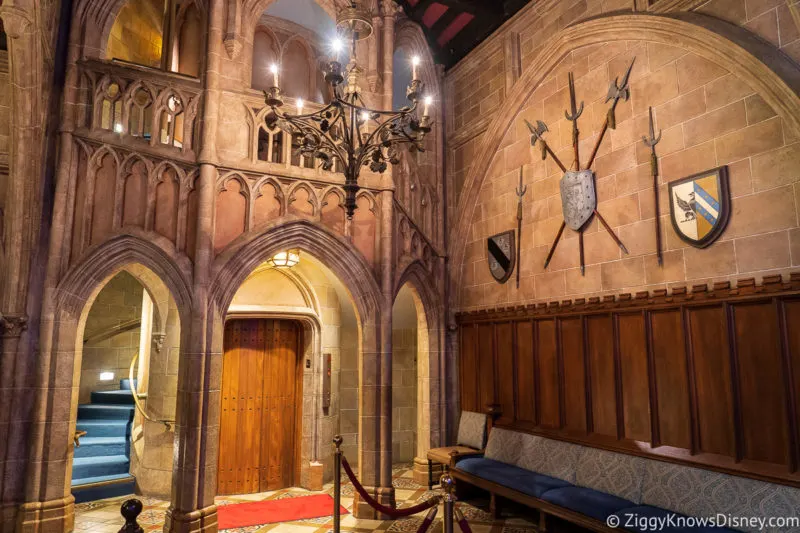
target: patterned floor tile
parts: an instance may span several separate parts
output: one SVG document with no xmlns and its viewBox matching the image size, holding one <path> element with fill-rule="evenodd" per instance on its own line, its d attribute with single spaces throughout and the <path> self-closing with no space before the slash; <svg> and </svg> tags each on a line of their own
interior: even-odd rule
<svg viewBox="0 0 800 533">
<path fill-rule="evenodd" d="M 119 497 L 75 505 L 75 533 L 117 533 L 123 522 L 119 512 L 121 503 L 130 497 Z M 509 516 L 502 520 L 494 520 L 488 512 L 488 501 L 477 500 L 473 502 L 459 502 L 458 505 L 470 523 L 473 533 L 536 533 L 537 529 L 530 517 Z M 412 517 L 396 520 L 360 520 L 349 514 L 341 516 L 341 533 L 415 533 L 425 515 L 421 513 Z M 393 469 L 393 482 L 396 489 L 396 505 L 400 508 L 416 505 L 442 493 L 438 490 L 429 491 L 426 486 L 413 481 L 413 471 L 406 465 L 396 465 Z M 332 533 L 332 516 L 285 523 L 271 524 L 224 530 L 224 533 Z M 145 506 L 139 517 L 139 523 L 146 533 L 156 533 L 161 532 L 169 502 L 153 498 L 137 497 Z M 261 501 L 306 496 L 314 493 L 298 487 L 255 494 L 221 496 L 215 499 L 216 505 L 221 506 L 252 501 Z M 355 490 L 349 482 L 342 486 L 341 504 L 351 512 Z M 438 514 L 428 533 L 443 533 L 443 512 L 441 506 Z M 329 483 L 323 487 L 322 493 L 333 494 L 333 486 Z M 455 532 L 461 533 L 456 525 Z"/>
</svg>

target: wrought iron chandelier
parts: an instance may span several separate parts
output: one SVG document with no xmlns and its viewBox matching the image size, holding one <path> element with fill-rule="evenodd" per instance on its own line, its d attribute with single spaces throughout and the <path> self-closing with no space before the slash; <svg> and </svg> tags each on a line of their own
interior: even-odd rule
<svg viewBox="0 0 800 533">
<path fill-rule="evenodd" d="M 352 42 L 351 59 L 344 69 L 339 60 L 342 44 L 340 40 L 334 42 L 334 57 L 322 67 L 325 79 L 332 89 L 333 99 L 319 111 L 303 115 L 303 102 L 299 98 L 296 102 L 297 114 L 284 113 L 277 66 L 272 64 L 273 86 L 265 93 L 266 103 L 271 109 L 265 119 L 270 130 L 276 125 L 288 135 L 300 137 L 299 153 L 307 157 L 316 157 L 324 170 L 331 170 L 338 160 L 344 174 L 345 208 L 348 219 L 352 219 L 356 207 L 356 197 L 360 187 L 358 181 L 362 167 L 367 166 L 374 172 L 382 174 L 388 167 L 388 163 L 395 164 L 399 162 L 396 147 L 406 143 L 411 151 L 424 151 L 423 143 L 425 136 L 431 129 L 430 106 L 432 102 L 430 97 L 425 98 L 422 116 L 418 117 L 418 102 L 425 86 L 417 77 L 418 58 L 413 59 L 412 80 L 406 92 L 410 104 L 398 110 L 377 110 L 366 107 L 359 82 L 364 71 L 356 63 L 356 43 L 369 37 L 373 31 L 371 14 L 354 1 L 338 14 L 336 24 L 338 34 Z"/>
</svg>

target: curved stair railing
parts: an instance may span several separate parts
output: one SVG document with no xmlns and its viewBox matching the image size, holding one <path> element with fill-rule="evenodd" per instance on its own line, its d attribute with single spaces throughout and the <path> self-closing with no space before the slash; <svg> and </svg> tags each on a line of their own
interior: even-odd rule
<svg viewBox="0 0 800 533">
<path fill-rule="evenodd" d="M 149 415 L 146 411 L 140 400 L 147 398 L 147 393 L 141 394 L 137 392 L 134 377 L 134 369 L 138 360 L 139 354 L 136 353 L 131 362 L 129 370 L 129 387 L 134 399 L 135 407 L 147 421 L 164 424 L 167 430 L 171 430 L 173 425 L 175 424 L 175 420 L 163 419 L 158 419 Z"/>
</svg>

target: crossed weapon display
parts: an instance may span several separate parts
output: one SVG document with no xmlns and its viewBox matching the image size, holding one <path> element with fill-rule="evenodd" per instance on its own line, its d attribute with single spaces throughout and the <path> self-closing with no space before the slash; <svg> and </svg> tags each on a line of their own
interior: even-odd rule
<svg viewBox="0 0 800 533">
<path fill-rule="evenodd" d="M 621 82 L 618 77 L 610 84 L 606 102 L 612 101 L 599 136 L 586 166 L 581 169 L 579 153 L 579 132 L 577 122 L 584 109 L 584 102 L 577 106 L 573 74 L 569 72 L 570 111 L 565 111 L 565 116 L 573 125 L 572 137 L 574 154 L 574 171 L 589 170 L 593 164 L 606 133 L 609 128 L 616 129 L 615 111 L 619 101 L 623 100 L 627 101 L 630 97 L 629 79 L 635 61 L 634 57 Z M 534 147 L 539 142 L 542 161 L 549 155 L 560 169 L 566 173 L 567 169 L 547 143 L 543 136 L 545 132 L 549 131 L 545 123 L 538 119 L 535 128 L 529 121 L 525 121 L 531 133 L 531 143 Z M 628 255 L 628 250 L 602 216 L 596 209 L 596 199 L 593 213 L 623 252 Z M 563 221 L 546 258 L 544 267 L 547 268 L 566 227 L 566 221 Z M 583 234 L 586 223 L 578 230 L 579 238 L 580 260 L 581 273 L 585 275 L 585 268 Z"/>
</svg>

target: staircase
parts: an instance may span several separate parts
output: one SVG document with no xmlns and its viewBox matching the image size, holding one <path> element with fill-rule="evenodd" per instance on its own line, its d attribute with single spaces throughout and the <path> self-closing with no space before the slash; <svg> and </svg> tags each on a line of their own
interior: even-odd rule
<svg viewBox="0 0 800 533">
<path fill-rule="evenodd" d="M 135 478 L 130 475 L 130 436 L 135 406 L 128 379 L 121 379 L 119 390 L 103 391 L 95 391 L 91 393 L 91 403 L 79 405 L 76 431 L 85 431 L 86 435 L 80 438 L 80 446 L 74 448 L 74 454 L 72 478 L 72 492 L 77 503 L 130 494 L 134 492 Z"/>
</svg>

